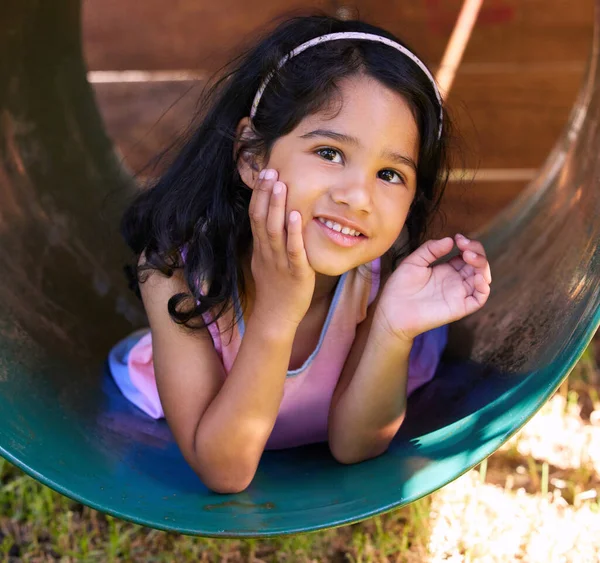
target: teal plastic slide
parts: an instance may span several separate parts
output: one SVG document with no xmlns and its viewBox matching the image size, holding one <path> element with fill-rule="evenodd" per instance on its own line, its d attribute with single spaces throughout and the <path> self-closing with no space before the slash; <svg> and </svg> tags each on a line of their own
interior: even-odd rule
<svg viewBox="0 0 600 563">
<path fill-rule="evenodd" d="M 165 423 L 151 420 L 124 399 L 107 376 L 105 360 L 112 345 L 123 336 L 147 324 L 140 304 L 128 289 L 121 269 L 128 253 L 115 228 L 125 198 L 137 188 L 121 167 L 98 113 L 81 54 L 79 1 L 7 1 L 0 5 L 0 415 L 0 454 L 49 487 L 100 511 L 156 528 L 209 536 L 265 536 L 307 531 L 353 522 L 410 503 L 442 487 L 489 456 L 531 418 L 564 380 L 590 341 L 600 322 L 600 99 L 598 72 L 598 32 L 596 28 L 588 72 L 563 134 L 534 181 L 520 198 L 479 234 L 490 256 L 494 279 L 491 298 L 481 311 L 452 327 L 452 345 L 434 381 L 410 397 L 407 418 L 388 453 L 376 459 L 349 467 L 334 462 L 325 444 L 265 453 L 251 488 L 239 495 L 212 494 L 187 466 Z"/>
</svg>

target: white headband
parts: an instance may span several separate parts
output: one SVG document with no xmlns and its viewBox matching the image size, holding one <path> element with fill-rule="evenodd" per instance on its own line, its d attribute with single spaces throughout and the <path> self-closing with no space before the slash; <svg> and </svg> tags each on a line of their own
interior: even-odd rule
<svg viewBox="0 0 600 563">
<path fill-rule="evenodd" d="M 297 47 L 281 59 L 277 66 L 277 71 L 290 59 L 312 46 L 329 41 L 341 39 L 359 39 L 379 42 L 394 48 L 410 58 L 413 62 L 419 66 L 431 82 L 440 106 L 440 121 L 438 133 L 438 139 L 440 138 L 442 130 L 443 115 L 442 100 L 440 93 L 435 82 L 434 78 L 421 60 L 410 51 L 401 45 L 385 37 L 374 34 L 358 32 L 340 32 L 320 36 L 306 42 Z M 256 94 L 251 107 L 250 116 L 250 120 L 254 119 L 261 98 L 269 82 L 276 71 L 272 71 L 266 78 L 261 85 Z"/>
</svg>

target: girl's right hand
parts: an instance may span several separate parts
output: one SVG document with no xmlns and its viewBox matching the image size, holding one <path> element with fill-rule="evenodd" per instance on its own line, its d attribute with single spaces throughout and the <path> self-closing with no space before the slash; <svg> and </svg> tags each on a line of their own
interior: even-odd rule
<svg viewBox="0 0 600 563">
<path fill-rule="evenodd" d="M 304 246 L 302 231 L 302 217 L 298 211 L 290 211 L 286 235 L 286 210 L 287 186 L 278 180 L 277 170 L 263 169 L 255 183 L 249 207 L 250 222 L 253 234 L 253 249 L 251 269 L 255 285 L 256 296 L 252 314 L 271 322 L 277 320 L 296 328 L 307 312 L 313 296 L 315 285 L 315 272 L 308 261 Z"/>
</svg>

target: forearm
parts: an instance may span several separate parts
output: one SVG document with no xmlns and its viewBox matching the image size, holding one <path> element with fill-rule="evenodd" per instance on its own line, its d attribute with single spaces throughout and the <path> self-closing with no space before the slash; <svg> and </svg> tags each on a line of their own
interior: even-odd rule
<svg viewBox="0 0 600 563">
<path fill-rule="evenodd" d="M 354 344 L 362 353 L 351 379 L 330 413 L 329 438 L 330 447 L 337 459 L 346 463 L 353 463 L 379 455 L 387 450 L 390 442 L 398 430 L 404 418 L 406 406 L 406 392 L 410 351 L 412 347 L 412 341 L 403 341 L 378 327 L 377 323 L 373 323 L 368 330 L 363 330 L 358 334 Z"/>
<path fill-rule="evenodd" d="M 295 333 L 294 327 L 280 327 L 251 316 L 234 363 L 221 388 L 201 419 L 195 439 L 197 454 L 215 469 L 220 468 L 225 471 L 236 471 L 242 474 L 254 472 L 276 420 L 281 401 Z"/>
</svg>

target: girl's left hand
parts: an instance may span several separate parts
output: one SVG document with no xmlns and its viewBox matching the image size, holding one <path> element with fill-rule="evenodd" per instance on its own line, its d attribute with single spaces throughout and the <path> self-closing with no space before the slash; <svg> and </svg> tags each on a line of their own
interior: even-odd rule
<svg viewBox="0 0 600 563">
<path fill-rule="evenodd" d="M 460 254 L 454 257 L 448 262 L 431 267 L 432 263 L 448 254 L 454 246 L 452 237 L 428 241 L 403 260 L 386 282 L 379 300 L 374 318 L 381 327 L 403 340 L 412 340 L 419 334 L 460 319 L 477 311 L 484 305 L 490 295 L 491 272 L 484 248 L 480 242 L 470 240 L 457 233 L 455 238 Z"/>
</svg>

